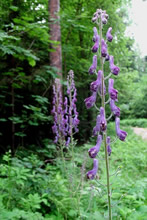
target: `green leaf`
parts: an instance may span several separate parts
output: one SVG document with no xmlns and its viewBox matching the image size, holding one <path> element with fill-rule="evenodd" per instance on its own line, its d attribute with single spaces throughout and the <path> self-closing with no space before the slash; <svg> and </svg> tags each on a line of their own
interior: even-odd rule
<svg viewBox="0 0 147 220">
<path fill-rule="evenodd" d="M 19 8 L 15 6 L 10 6 L 9 8 L 14 11 L 16 11 L 14 12 L 18 11 Z"/>
<path fill-rule="evenodd" d="M 24 137 L 27 135 L 22 132 L 17 132 L 16 131 L 15 136 Z"/>
<path fill-rule="evenodd" d="M 36 61 L 32 59 L 29 59 L 29 62 L 30 66 L 34 67 L 36 65 Z"/>
<path fill-rule="evenodd" d="M 0 118 L 1 123 L 2 122 L 6 122 L 8 120 L 4 118 Z"/>
</svg>

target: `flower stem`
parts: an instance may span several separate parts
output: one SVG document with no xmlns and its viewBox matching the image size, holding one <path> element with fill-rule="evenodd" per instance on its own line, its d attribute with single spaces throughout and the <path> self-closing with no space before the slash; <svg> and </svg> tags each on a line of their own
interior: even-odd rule
<svg viewBox="0 0 147 220">
<path fill-rule="evenodd" d="M 108 206 L 109 216 L 109 220 L 112 220 L 112 216 L 111 203 L 111 191 L 110 187 L 109 172 L 109 163 L 107 149 L 107 129 L 103 134 L 104 145 L 105 153 L 105 158 L 106 168 L 107 182 L 107 186 L 108 202 Z M 101 59 L 101 70 L 103 71 L 102 82 L 102 104 L 101 102 L 103 109 L 104 107 L 104 112 L 105 110 L 105 101 L 104 86 L 104 66 L 103 57 L 101 56 L 100 55 Z M 100 54 L 101 52 L 101 48 L 102 32 L 102 22 L 100 19 L 100 26 L 99 24 L 100 32 Z"/>
</svg>

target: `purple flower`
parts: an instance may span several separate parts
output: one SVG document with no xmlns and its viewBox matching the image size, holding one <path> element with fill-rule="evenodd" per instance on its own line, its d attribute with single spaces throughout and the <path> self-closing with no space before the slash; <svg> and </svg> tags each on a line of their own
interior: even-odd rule
<svg viewBox="0 0 147 220">
<path fill-rule="evenodd" d="M 88 109 L 92 107 L 95 103 L 96 99 L 96 92 L 93 92 L 92 96 L 89 97 L 84 100 L 85 104 L 87 108 Z"/>
<path fill-rule="evenodd" d="M 100 132 L 100 119 L 101 119 L 100 115 L 97 116 L 96 125 L 93 129 L 93 136 L 97 136 L 97 133 Z"/>
<path fill-rule="evenodd" d="M 103 107 L 101 107 L 100 110 L 100 127 L 102 132 L 106 130 L 107 126 L 107 123 L 105 117 L 105 112 Z"/>
<path fill-rule="evenodd" d="M 108 52 L 107 51 L 107 46 L 103 38 L 101 41 L 101 53 L 102 57 L 106 57 Z"/>
<path fill-rule="evenodd" d="M 102 19 L 102 23 L 105 24 L 107 23 L 107 20 L 106 15 L 107 14 L 103 13 L 101 19 Z"/>
<path fill-rule="evenodd" d="M 110 100 L 110 107 L 111 111 L 115 116 L 120 117 L 120 108 L 115 105 L 115 101 L 111 99 Z"/>
<path fill-rule="evenodd" d="M 100 82 L 97 78 L 97 80 L 91 83 L 90 86 L 90 90 L 93 92 L 97 92 L 100 85 Z"/>
<path fill-rule="evenodd" d="M 116 133 L 118 137 L 121 141 L 125 141 L 126 135 L 127 137 L 127 132 L 126 132 L 122 130 L 120 130 L 120 119 L 121 118 L 117 117 L 115 118 L 116 132 Z"/>
<path fill-rule="evenodd" d="M 115 101 L 119 101 L 117 99 L 118 91 L 117 90 L 113 88 L 114 82 L 114 81 L 111 77 L 109 80 L 109 84 L 108 91 L 111 98 L 112 99 Z"/>
<path fill-rule="evenodd" d="M 90 180 L 94 179 L 97 173 L 98 169 L 98 160 L 97 159 L 93 159 L 93 169 L 87 172 L 87 174 L 86 174 L 88 179 L 92 179 Z"/>
<path fill-rule="evenodd" d="M 108 135 L 107 140 L 107 150 L 109 157 L 111 154 L 111 150 L 112 152 L 110 145 L 110 137 Z"/>
<path fill-rule="evenodd" d="M 79 124 L 80 120 L 78 119 L 78 115 L 76 115 L 73 119 L 73 126 L 77 126 Z"/>
<path fill-rule="evenodd" d="M 57 126 L 55 122 L 53 126 L 52 125 L 52 130 L 55 135 L 57 131 Z"/>
<path fill-rule="evenodd" d="M 100 70 L 98 71 L 97 80 L 93 82 L 92 82 L 90 86 L 90 90 L 93 92 L 97 92 L 99 88 L 99 91 L 101 87 L 102 77 L 103 72 Z"/>
<path fill-rule="evenodd" d="M 94 74 L 95 69 L 96 71 L 97 65 L 97 55 L 94 55 L 93 58 L 93 62 L 91 66 L 90 67 L 88 72 L 91 74 Z"/>
<path fill-rule="evenodd" d="M 100 70 L 98 71 L 97 80 L 91 83 L 90 88 L 91 91 L 96 92 L 99 90 L 100 94 L 102 94 L 102 80 L 103 72 Z M 104 95 L 106 93 L 106 89 L 104 84 Z"/>
<path fill-rule="evenodd" d="M 112 27 L 109 27 L 109 28 L 106 34 L 106 37 L 109 42 L 111 42 L 113 38 L 112 34 L 111 36 Z"/>
<path fill-rule="evenodd" d="M 91 50 L 92 50 L 93 53 L 96 53 L 98 51 L 99 45 L 99 40 L 97 40 L 93 46 Z"/>
<path fill-rule="evenodd" d="M 93 40 L 95 43 L 92 48 L 92 52 L 94 52 L 94 53 L 98 51 L 99 46 L 99 42 L 100 38 L 97 31 L 96 27 L 93 28 L 94 33 Z"/>
<path fill-rule="evenodd" d="M 99 36 L 97 30 L 97 28 L 95 26 L 93 29 L 94 34 L 93 37 L 93 42 L 99 41 Z"/>
<path fill-rule="evenodd" d="M 90 157 L 93 158 L 95 158 L 96 157 L 98 152 L 99 152 L 102 140 L 102 136 L 100 135 L 98 135 L 97 142 L 96 146 L 95 146 L 90 149 L 89 150 L 88 152 Z"/>
<path fill-rule="evenodd" d="M 72 138 L 68 137 L 67 141 L 66 141 L 65 145 L 67 148 L 70 142 L 70 139 Z"/>
<path fill-rule="evenodd" d="M 110 56 L 109 55 L 108 53 L 105 58 L 105 61 L 109 61 Z"/>
<path fill-rule="evenodd" d="M 120 68 L 118 66 L 114 65 L 114 60 L 113 56 L 110 56 L 110 61 L 109 59 L 111 72 L 115 75 L 118 75 L 119 71 L 120 73 Z"/>
<path fill-rule="evenodd" d="M 68 124 L 69 120 L 69 116 L 67 114 L 64 119 L 65 129 L 66 134 L 67 133 L 69 128 L 69 122 Z"/>
<path fill-rule="evenodd" d="M 55 111 L 55 107 L 54 105 L 52 111 L 51 109 L 51 114 L 55 114 L 56 110 Z"/>
<path fill-rule="evenodd" d="M 64 114 L 67 114 L 68 108 L 68 101 L 67 97 L 65 97 L 64 104 Z"/>
</svg>

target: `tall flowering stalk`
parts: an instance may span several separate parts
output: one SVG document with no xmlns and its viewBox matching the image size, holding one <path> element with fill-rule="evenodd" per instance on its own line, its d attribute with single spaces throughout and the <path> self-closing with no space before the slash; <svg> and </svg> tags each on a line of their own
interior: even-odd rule
<svg viewBox="0 0 147 220">
<path fill-rule="evenodd" d="M 79 122 L 77 109 L 76 107 L 77 95 L 77 91 L 75 86 L 74 77 L 74 71 L 70 70 L 67 77 L 67 97 L 66 95 L 63 103 L 63 99 L 60 87 L 61 85 L 59 79 L 56 79 L 54 84 L 53 87 L 53 100 L 52 104 L 53 104 L 52 114 L 54 118 L 54 125 L 52 126 L 52 130 L 55 136 L 54 143 L 59 145 L 68 147 L 70 143 L 73 148 L 73 135 L 78 132 L 78 126 Z"/>
<path fill-rule="evenodd" d="M 54 118 L 54 123 L 52 127 L 52 130 L 55 136 L 54 142 L 55 144 L 59 143 L 61 146 L 61 142 L 63 142 L 66 135 L 65 126 L 64 114 L 63 107 L 63 99 L 61 89 L 60 79 L 56 79 L 54 84 L 53 87 L 53 102 L 52 100 L 53 107 L 51 112 Z"/>
<path fill-rule="evenodd" d="M 78 126 L 79 122 L 80 122 L 78 118 L 78 114 L 76 106 L 77 98 L 77 91 L 75 86 L 74 77 L 74 72 L 71 70 L 70 70 L 67 77 L 67 93 L 68 97 L 67 102 L 64 102 L 65 106 L 65 110 L 66 109 L 69 111 L 65 112 L 66 116 L 64 117 L 68 117 L 68 127 L 67 131 L 68 137 L 67 142 L 68 145 L 70 141 L 73 148 L 73 135 L 78 132 Z"/>
<path fill-rule="evenodd" d="M 96 125 L 93 129 L 93 136 L 97 136 L 97 142 L 95 146 L 88 150 L 89 155 L 93 160 L 93 169 L 87 172 L 87 179 L 94 179 L 96 175 L 98 168 L 98 159 L 96 159 L 97 154 L 98 155 L 102 141 L 104 142 L 105 160 L 106 164 L 107 184 L 108 202 L 109 216 L 109 220 L 113 219 L 112 218 L 111 201 L 111 196 L 109 168 L 109 158 L 108 158 L 111 154 L 112 150 L 111 149 L 111 138 L 107 134 L 107 124 L 105 106 L 109 103 L 112 114 L 115 118 L 116 134 L 121 141 L 125 141 L 127 134 L 126 132 L 120 129 L 120 109 L 115 104 L 118 100 L 118 91 L 114 87 L 114 79 L 110 78 L 112 74 L 114 75 L 118 75 L 120 71 L 119 67 L 114 64 L 114 57 L 108 53 L 108 49 L 107 42 L 112 42 L 113 38 L 112 33 L 112 27 L 109 27 L 106 35 L 106 39 L 104 39 L 102 33 L 103 27 L 107 22 L 109 17 L 107 13 L 101 9 L 97 9 L 91 21 L 98 25 L 98 30 L 95 26 L 93 29 L 94 34 L 93 39 L 94 44 L 92 48 L 92 52 L 94 53 L 93 62 L 89 69 L 89 74 L 96 74 L 97 80 L 91 83 L 90 88 L 92 95 L 84 100 L 87 108 L 88 109 L 94 106 L 97 100 L 97 96 L 99 95 L 101 99 L 101 106 L 99 110 L 99 113 L 96 120 Z M 110 73 L 104 78 L 104 65 L 106 61 L 109 61 Z M 109 99 L 106 103 L 105 99 L 106 91 L 105 82 L 108 78 L 108 89 Z M 97 58 L 100 59 L 100 69 L 97 68 Z"/>
</svg>

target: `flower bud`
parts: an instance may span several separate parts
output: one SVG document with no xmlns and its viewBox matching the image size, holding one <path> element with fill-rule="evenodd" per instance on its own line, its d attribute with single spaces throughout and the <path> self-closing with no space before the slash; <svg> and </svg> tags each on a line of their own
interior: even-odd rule
<svg viewBox="0 0 147 220">
<path fill-rule="evenodd" d="M 111 111 L 115 116 L 120 117 L 120 108 L 115 105 L 115 101 L 111 99 L 110 100 L 110 107 Z"/>
<path fill-rule="evenodd" d="M 102 57 L 106 57 L 107 55 L 107 46 L 104 40 L 105 39 L 102 39 L 101 44 L 101 53 Z"/>
<path fill-rule="evenodd" d="M 97 142 L 96 146 L 95 146 L 90 149 L 89 150 L 88 152 L 90 157 L 93 158 L 95 158 L 96 157 L 98 152 L 99 152 L 102 140 L 102 136 L 100 135 L 98 135 Z"/>
<path fill-rule="evenodd" d="M 93 58 L 93 62 L 91 66 L 90 67 L 88 72 L 91 74 L 94 74 L 95 69 L 96 71 L 97 65 L 97 55 L 94 55 Z"/>
<path fill-rule="evenodd" d="M 98 34 L 97 29 L 95 26 L 93 29 L 94 34 L 93 37 L 93 42 L 99 41 L 99 37 L 100 38 Z"/>
<path fill-rule="evenodd" d="M 98 38 L 95 43 L 93 47 L 92 48 L 92 52 L 95 53 L 98 51 L 99 45 L 99 36 L 98 34 Z"/>
<path fill-rule="evenodd" d="M 116 129 L 116 133 L 118 137 L 121 141 L 125 141 L 126 135 L 127 137 L 127 132 L 126 132 L 122 130 L 120 130 L 120 118 L 116 117 L 115 120 Z"/>
<path fill-rule="evenodd" d="M 97 116 L 96 125 L 93 129 L 93 136 L 97 136 L 98 132 L 100 132 L 100 115 Z"/>
<path fill-rule="evenodd" d="M 109 85 L 108 90 L 110 98 L 114 100 L 114 101 L 118 101 L 117 98 L 118 98 L 117 95 L 118 95 L 118 91 L 117 90 L 113 88 L 114 82 L 114 81 L 111 77 L 109 80 Z"/>
<path fill-rule="evenodd" d="M 93 161 L 93 169 L 89 171 L 88 171 L 86 175 L 87 175 L 87 179 L 92 179 L 90 180 L 94 179 L 97 173 L 98 169 L 98 161 L 99 160 L 95 159 Z"/>
<path fill-rule="evenodd" d="M 88 109 L 92 107 L 95 103 L 96 99 L 96 92 L 93 92 L 92 96 L 89 97 L 84 100 L 85 104 L 87 108 Z"/>
<path fill-rule="evenodd" d="M 112 27 L 109 27 L 108 32 L 107 30 L 106 37 L 109 42 L 111 42 L 112 41 L 113 37 L 111 33 L 112 29 Z"/>
<path fill-rule="evenodd" d="M 105 61 L 109 61 L 109 57 L 110 58 L 108 53 L 105 58 Z"/>
<path fill-rule="evenodd" d="M 114 64 L 114 60 L 113 56 L 110 56 L 110 60 L 109 60 L 111 72 L 115 75 L 119 75 L 118 74 L 120 71 L 119 67 L 115 65 Z"/>
<path fill-rule="evenodd" d="M 105 117 L 105 112 L 103 107 L 101 107 L 100 110 L 100 127 L 102 132 L 106 130 L 107 126 L 107 123 Z"/>
<path fill-rule="evenodd" d="M 103 24 L 106 24 L 107 22 L 107 20 L 104 13 L 103 12 L 101 19 Z"/>
</svg>

